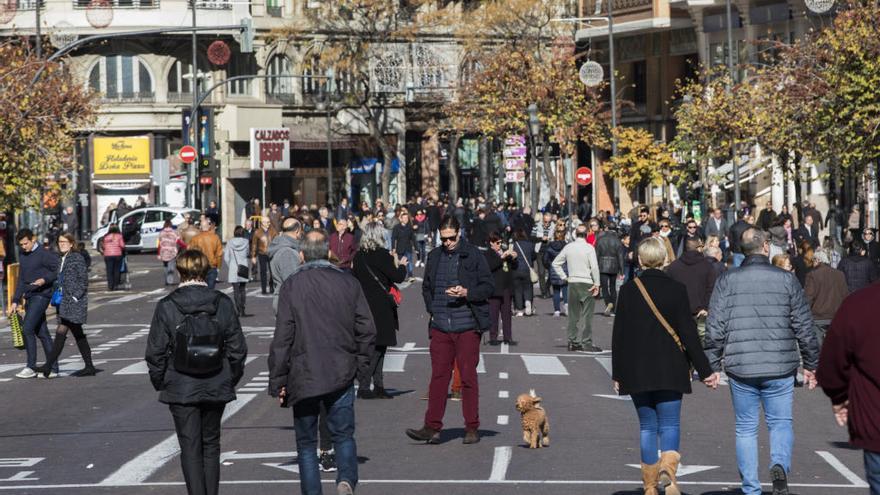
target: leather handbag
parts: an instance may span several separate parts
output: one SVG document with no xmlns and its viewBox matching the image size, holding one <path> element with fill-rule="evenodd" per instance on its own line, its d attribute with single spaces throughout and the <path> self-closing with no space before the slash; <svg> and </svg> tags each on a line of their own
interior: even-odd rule
<svg viewBox="0 0 880 495">
<path fill-rule="evenodd" d="M 672 327 L 661 313 L 648 293 L 647 290 L 642 282 L 639 278 L 635 278 L 634 281 L 646 302 L 653 313 L 667 332 L 673 339 L 679 349 L 684 355 L 686 360 L 690 361 L 687 356 L 686 349 L 682 343 L 676 331 Z M 693 375 L 693 370 L 691 366 L 688 372 L 688 379 L 690 380 Z"/>
</svg>

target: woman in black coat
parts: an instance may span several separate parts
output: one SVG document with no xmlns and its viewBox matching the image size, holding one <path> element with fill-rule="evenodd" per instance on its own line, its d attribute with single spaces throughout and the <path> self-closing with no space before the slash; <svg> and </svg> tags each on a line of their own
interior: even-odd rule
<svg viewBox="0 0 880 495">
<path fill-rule="evenodd" d="M 639 243 L 638 260 L 644 271 L 639 278 L 627 282 L 620 291 L 612 339 L 612 375 L 615 389 L 622 395 L 629 394 L 636 408 L 640 425 L 641 466 L 645 492 L 654 493 L 661 477 L 668 490 L 675 485 L 675 474 L 679 463 L 680 419 L 682 395 L 691 392 L 691 365 L 708 386 L 717 387 L 718 375 L 713 373 L 700 343 L 695 322 L 691 315 L 686 286 L 669 278 L 662 270 L 667 256 L 665 244 L 662 239 L 648 238 Z M 650 307 L 638 286 L 640 280 L 649 296 L 674 333 L 675 337 L 668 331 Z M 661 453 L 658 460 L 658 436 Z"/>
<path fill-rule="evenodd" d="M 394 284 L 403 282 L 407 276 L 406 259 L 396 260 L 384 246 L 385 228 L 381 222 L 375 221 L 364 224 L 362 228 L 362 235 L 359 249 L 353 259 L 353 273 L 360 283 L 374 319 L 377 331 L 374 350 L 370 360 L 369 367 L 358 375 L 359 386 L 357 397 L 363 399 L 381 398 L 386 399 L 392 398 L 384 388 L 383 372 L 384 358 L 388 347 L 397 345 L 396 334 L 399 328 L 397 305 L 389 294 L 389 290 Z M 373 389 L 369 388 L 372 381 Z"/>
<path fill-rule="evenodd" d="M 518 343 L 512 340 L 512 306 L 511 302 L 514 282 L 513 276 L 518 265 L 518 256 L 516 251 L 512 249 L 502 251 L 502 238 L 494 232 L 488 236 L 488 250 L 483 253 L 494 278 L 495 286 L 493 295 L 489 299 L 490 325 L 490 345 L 499 345 L 498 337 L 499 331 L 499 316 L 500 316 L 503 335 L 503 342 L 509 345 L 514 345 Z"/>
<path fill-rule="evenodd" d="M 517 312 L 517 316 L 531 316 L 533 313 L 533 293 L 534 285 L 531 279 L 532 265 L 536 257 L 535 250 L 535 244 L 530 240 L 524 229 L 517 229 L 514 231 L 512 247 L 514 251 L 518 256 L 518 263 L 513 275 L 514 289 L 514 306 Z"/>
<path fill-rule="evenodd" d="M 233 301 L 223 293 L 207 287 L 206 276 L 211 267 L 206 256 L 197 250 L 186 250 L 177 257 L 176 266 L 180 276 L 180 286 L 157 304 L 150 327 L 145 355 L 151 382 L 155 389 L 160 392 L 159 401 L 169 405 L 181 449 L 181 464 L 189 495 L 214 495 L 218 493 L 220 477 L 220 444 L 221 420 L 226 403 L 236 400 L 235 389 L 243 374 L 247 347 Z M 185 322 L 189 317 L 194 329 L 198 318 L 199 328 L 204 331 L 207 324 L 200 315 L 211 315 L 212 329 L 221 342 L 205 346 L 219 349 L 220 361 L 218 370 L 206 369 L 196 375 L 193 370 L 177 369 L 180 363 L 187 364 L 185 349 L 179 347 L 187 340 L 181 331 L 191 325 Z"/>
<path fill-rule="evenodd" d="M 64 348 L 68 331 L 72 332 L 85 365 L 83 369 L 76 371 L 72 375 L 77 377 L 94 376 L 98 370 L 94 368 L 89 344 L 83 330 L 83 326 L 87 321 L 88 299 L 88 264 L 80 251 L 73 235 L 69 233 L 62 233 L 57 240 L 57 246 L 62 259 L 57 280 L 57 290 L 61 290 L 61 301 L 58 307 L 58 325 L 52 350 L 44 365 L 34 369 L 38 373 L 42 373 L 47 378 L 53 373 L 58 374 L 57 361 Z"/>
<path fill-rule="evenodd" d="M 558 318 L 561 314 L 563 306 L 568 299 L 567 282 L 557 275 L 554 270 L 548 268 L 548 283 L 552 288 L 552 292 L 554 311 L 554 316 Z M 545 267 L 550 267 L 555 259 L 566 245 L 565 238 L 566 232 L 564 228 L 561 229 L 557 228 L 554 234 L 554 240 L 546 244 L 542 251 L 542 260 Z M 567 266 L 563 269 L 567 274 Z"/>
</svg>

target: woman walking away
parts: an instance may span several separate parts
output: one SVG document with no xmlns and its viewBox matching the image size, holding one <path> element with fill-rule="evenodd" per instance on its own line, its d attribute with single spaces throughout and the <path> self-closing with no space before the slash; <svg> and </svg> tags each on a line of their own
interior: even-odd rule
<svg viewBox="0 0 880 495">
<path fill-rule="evenodd" d="M 535 244 L 531 241 L 526 233 L 523 229 L 515 229 L 513 237 L 513 249 L 517 253 L 519 261 L 513 275 L 514 287 L 514 303 L 517 316 L 523 316 L 523 311 L 526 316 L 531 316 L 533 313 L 533 291 L 534 285 L 531 278 L 533 271 L 532 265 L 536 257 L 535 252 Z"/>
<path fill-rule="evenodd" d="M 245 310 L 246 304 L 246 286 L 249 281 L 250 270 L 248 257 L 250 245 L 245 229 L 241 226 L 236 226 L 234 230 L 234 237 L 227 244 L 224 251 L 224 256 L 223 263 L 227 268 L 228 283 L 232 284 L 233 290 L 233 298 L 238 316 L 243 317 L 252 316 L 247 314 Z"/>
<path fill-rule="evenodd" d="M 112 291 L 117 290 L 120 284 L 121 270 L 125 247 L 125 241 L 116 224 L 111 224 L 108 230 L 108 234 L 103 237 L 101 242 L 103 255 L 105 263 L 108 290 Z"/>
<path fill-rule="evenodd" d="M 226 403 L 236 400 L 234 388 L 243 375 L 247 346 L 233 303 L 224 293 L 207 288 L 206 277 L 211 267 L 206 256 L 197 250 L 186 250 L 178 256 L 176 264 L 181 282 L 177 289 L 159 301 L 152 319 L 145 355 L 151 382 L 159 393 L 159 401 L 169 405 L 181 450 L 181 462 L 188 495 L 215 495 L 219 492 L 221 420 Z"/>
<path fill-rule="evenodd" d="M 175 260 L 180 249 L 183 245 L 182 241 L 170 220 L 166 220 L 158 239 L 158 257 L 163 263 L 165 271 L 165 286 L 174 284 L 176 269 Z"/>
<path fill-rule="evenodd" d="M 567 305 L 568 295 L 567 282 L 557 275 L 554 270 L 549 270 L 548 281 L 552 288 L 552 292 L 554 311 L 554 317 L 559 317 L 562 313 L 567 314 Z M 557 228 L 554 235 L 554 239 L 543 249 L 542 260 L 545 266 L 549 267 L 565 246 L 566 229 L 562 228 Z M 563 267 L 566 274 L 567 274 L 567 267 Z"/>
<path fill-rule="evenodd" d="M 85 365 L 83 369 L 76 371 L 71 375 L 79 377 L 93 376 L 99 371 L 93 365 L 90 347 L 82 327 L 87 321 L 88 299 L 88 267 L 84 258 L 77 247 L 74 236 L 68 232 L 59 236 L 57 243 L 58 250 L 62 257 L 56 288 L 61 294 L 61 300 L 58 306 L 58 325 L 52 350 L 44 365 L 35 368 L 36 373 L 41 373 L 48 378 L 54 367 L 57 371 L 56 363 L 64 347 L 68 331 L 72 332 Z"/>
<path fill-rule="evenodd" d="M 383 370 L 384 359 L 387 347 L 397 345 L 396 335 L 399 328 L 397 304 L 389 292 L 396 283 L 401 283 L 407 278 L 406 258 L 398 260 L 384 247 L 385 228 L 381 222 L 373 221 L 364 225 L 359 249 L 353 259 L 353 273 L 361 285 L 375 322 L 377 331 L 375 345 L 368 367 L 360 372 L 357 378 L 359 383 L 357 397 L 363 399 L 381 398 L 386 399 L 393 398 L 384 389 Z"/>
<path fill-rule="evenodd" d="M 686 287 L 673 280 L 662 271 L 667 259 L 666 246 L 662 239 L 648 238 L 639 243 L 637 255 L 643 271 L 641 276 L 628 282 L 621 287 L 612 338 L 612 374 L 615 390 L 622 395 L 630 394 L 639 419 L 640 433 L 641 466 L 645 495 L 658 495 L 658 484 L 665 485 L 665 495 L 677 495 L 681 494 L 676 483 L 676 473 L 680 459 L 680 419 L 682 395 L 691 392 L 691 365 L 708 386 L 716 388 L 718 377 L 713 372 L 700 344 L 695 321 L 691 316 Z M 661 453 L 658 457 L 658 439 Z"/>
<path fill-rule="evenodd" d="M 502 250 L 502 241 L 500 236 L 493 231 L 488 238 L 489 249 L 483 253 L 493 275 L 495 283 L 493 295 L 489 298 L 490 328 L 490 345 L 499 345 L 498 337 L 499 331 L 499 315 L 503 332 L 503 342 L 509 345 L 517 345 L 512 339 L 511 303 L 513 288 L 513 274 L 518 264 L 516 252 L 510 249 Z"/>
</svg>

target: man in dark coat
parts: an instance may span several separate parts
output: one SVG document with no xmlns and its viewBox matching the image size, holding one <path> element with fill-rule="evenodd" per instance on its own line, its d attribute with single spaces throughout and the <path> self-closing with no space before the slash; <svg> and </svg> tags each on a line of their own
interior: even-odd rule
<svg viewBox="0 0 880 495">
<path fill-rule="evenodd" d="M 810 215 L 804 215 L 804 221 L 793 234 L 794 239 L 796 244 L 799 245 L 804 241 L 808 241 L 813 249 L 817 249 L 820 245 L 819 238 L 819 226 L 814 223 L 814 217 Z"/>
<path fill-rule="evenodd" d="M 745 257 L 740 246 L 742 234 L 751 227 L 750 217 L 748 217 L 741 211 L 737 211 L 737 221 L 729 228 L 729 240 L 730 250 L 733 256 L 733 266 L 736 267 L 740 266 Z"/>
<path fill-rule="evenodd" d="M 771 201 L 767 201 L 765 209 L 761 210 L 758 217 L 757 222 L 757 226 L 766 231 L 770 229 L 773 225 L 777 215 L 775 211 L 773 210 Z"/>
<path fill-rule="evenodd" d="M 358 472 L 353 401 L 355 397 L 353 382 L 358 372 L 368 366 L 376 333 L 374 321 L 361 286 L 356 279 L 328 262 L 329 248 L 326 234 L 320 231 L 310 231 L 301 244 L 302 267 L 285 281 L 280 292 L 276 327 L 268 359 L 270 375 L 269 393 L 285 405 L 293 405 L 300 477 L 300 482 L 305 493 L 319 493 L 321 483 L 317 453 L 318 416 L 321 405 L 326 408 L 329 428 L 333 436 L 338 472 L 338 493 L 351 493 L 358 481 Z"/>
<path fill-rule="evenodd" d="M 686 241 L 686 251 L 677 259 L 667 267 L 666 272 L 669 277 L 685 285 L 687 291 L 691 316 L 696 320 L 698 333 L 702 342 L 705 334 L 705 318 L 707 314 L 709 303 L 718 273 L 709 258 L 703 254 L 703 241 L 697 238 Z"/>
<path fill-rule="evenodd" d="M 880 353 L 880 335 L 876 330 L 876 306 L 880 296 L 880 285 L 874 285 L 850 295 L 843 303 L 834 318 L 823 344 L 817 376 L 818 382 L 832 402 L 832 409 L 839 426 L 848 426 L 850 443 L 853 447 L 863 449 L 867 480 L 872 494 L 880 493 L 880 386 L 880 362 L 877 358 Z"/>
<path fill-rule="evenodd" d="M 460 224 L 456 218 L 447 216 L 441 221 L 440 228 L 442 248 L 433 250 L 429 253 L 422 286 L 422 293 L 430 320 L 429 325 L 432 372 L 427 409 L 422 429 L 406 429 L 406 434 L 414 440 L 435 444 L 439 442 L 446 406 L 448 389 L 454 365 L 458 365 L 462 382 L 462 409 L 465 419 L 465 444 L 477 443 L 479 439 L 479 395 L 477 373 L 481 333 L 490 327 L 488 299 L 494 293 L 494 281 L 484 256 L 475 248 L 460 239 Z"/>
</svg>

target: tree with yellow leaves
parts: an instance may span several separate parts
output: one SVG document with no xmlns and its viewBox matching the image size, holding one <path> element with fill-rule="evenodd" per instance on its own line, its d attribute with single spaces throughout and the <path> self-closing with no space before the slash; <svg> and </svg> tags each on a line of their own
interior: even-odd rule
<svg viewBox="0 0 880 495">
<path fill-rule="evenodd" d="M 622 187 L 629 189 L 646 184 L 661 185 L 665 183 L 679 185 L 686 177 L 686 168 L 676 160 L 666 143 L 655 140 L 652 134 L 642 128 L 616 127 L 613 133 L 617 140 L 618 148 L 618 154 L 610 159 L 612 166 L 605 171 L 609 176 L 619 180 Z"/>
</svg>

